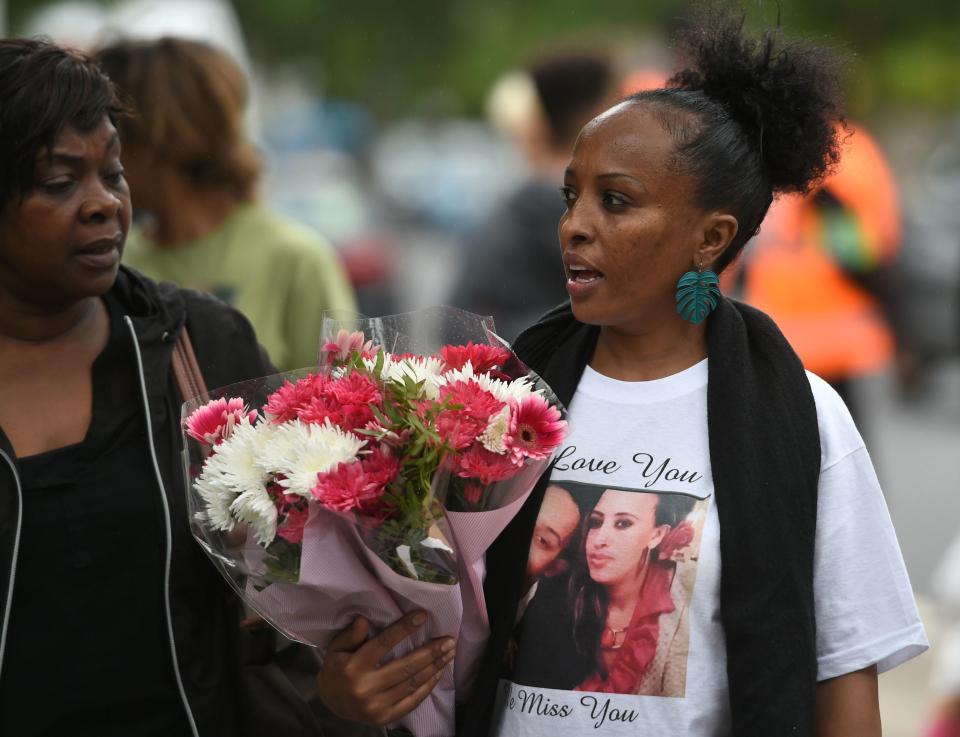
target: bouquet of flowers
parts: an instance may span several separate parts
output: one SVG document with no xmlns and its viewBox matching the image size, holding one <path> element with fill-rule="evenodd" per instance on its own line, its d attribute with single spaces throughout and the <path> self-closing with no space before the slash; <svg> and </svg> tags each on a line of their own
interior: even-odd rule
<svg viewBox="0 0 960 737">
<path fill-rule="evenodd" d="M 185 461 L 194 534 L 250 607 L 289 638 L 321 648 L 359 614 L 382 628 L 415 608 L 429 611 L 428 626 L 397 655 L 436 637 L 448 635 L 458 638 L 457 659 L 427 700 L 400 722 L 419 737 L 452 736 L 455 690 L 466 691 L 489 631 L 482 587 L 484 552 L 518 511 L 564 435 L 565 425 L 558 403 L 544 383 L 519 362 L 481 317 L 445 309 L 364 321 L 352 332 L 326 319 L 319 368 L 267 377 L 222 389 L 184 404 Z M 440 338 L 439 350 L 423 349 Z"/>
</svg>

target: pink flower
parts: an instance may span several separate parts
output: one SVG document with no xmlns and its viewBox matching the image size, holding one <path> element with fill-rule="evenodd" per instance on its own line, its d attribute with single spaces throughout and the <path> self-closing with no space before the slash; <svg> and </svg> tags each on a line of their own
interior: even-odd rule
<svg viewBox="0 0 960 737">
<path fill-rule="evenodd" d="M 384 426 L 378 421 L 375 420 L 368 423 L 363 429 L 376 433 L 372 438 L 376 441 L 392 448 L 400 448 L 409 442 L 413 435 L 413 431 L 409 428 L 402 429 L 399 433 Z"/>
<path fill-rule="evenodd" d="M 302 542 L 304 528 L 308 517 L 309 512 L 306 500 L 301 496 L 287 493 L 285 489 L 278 483 L 269 483 L 266 489 L 277 509 L 278 517 L 277 534 L 285 540 L 294 544 Z M 283 478 L 282 474 L 278 475 L 278 479 Z"/>
<path fill-rule="evenodd" d="M 470 341 L 467 345 L 446 345 L 441 350 L 441 355 L 448 369 L 454 370 L 462 368 L 469 360 L 476 373 L 483 373 L 499 367 L 511 357 L 511 352 L 499 346 L 492 345 L 474 344 Z"/>
<path fill-rule="evenodd" d="M 687 547 L 693 542 L 695 535 L 695 531 L 691 523 L 685 520 L 667 532 L 657 548 L 657 553 L 658 559 L 664 561 L 669 560 L 673 557 L 675 553 Z"/>
<path fill-rule="evenodd" d="M 305 392 L 293 401 L 304 402 L 298 406 L 296 416 L 305 423 L 322 424 L 328 420 L 333 424 L 351 431 L 365 426 L 375 419 L 372 407 L 382 407 L 383 397 L 378 387 L 368 376 L 358 373 L 350 373 L 341 379 L 315 381 L 312 390 Z"/>
<path fill-rule="evenodd" d="M 309 515 L 309 511 L 306 505 L 288 508 L 283 524 L 278 525 L 277 534 L 288 542 L 295 544 L 302 543 L 305 526 Z"/>
<path fill-rule="evenodd" d="M 482 497 L 485 487 L 479 483 L 469 482 L 463 485 L 463 494 L 464 500 L 469 504 L 474 506 L 478 505 Z"/>
<path fill-rule="evenodd" d="M 336 404 L 330 398 L 323 396 L 318 396 L 310 399 L 309 403 L 300 410 L 297 415 L 302 422 L 310 424 L 323 424 L 327 421 L 336 426 L 341 426 L 343 421 L 343 416 Z"/>
<path fill-rule="evenodd" d="M 383 396 L 375 383 L 369 376 L 358 373 L 352 373 L 329 384 L 326 392 L 342 416 L 341 426 L 347 429 L 352 430 L 363 427 L 375 419 L 373 407 L 382 408 Z"/>
<path fill-rule="evenodd" d="M 400 469 L 400 463 L 398 459 L 386 452 L 378 451 L 363 459 L 348 463 L 341 463 L 332 471 L 318 474 L 318 482 L 311 491 L 314 497 L 322 504 L 331 510 L 343 512 L 354 510 L 367 513 L 375 513 L 382 504 L 382 498 L 388 485 L 393 481 Z"/>
<path fill-rule="evenodd" d="M 391 354 L 393 361 L 400 363 L 413 360 L 414 361 L 422 361 L 424 357 L 418 354 L 410 352 L 405 352 L 403 353 L 397 353 Z"/>
<path fill-rule="evenodd" d="M 277 423 L 287 422 L 297 417 L 308 406 L 314 398 L 322 395 L 325 387 L 329 380 L 325 376 L 318 374 L 310 374 L 292 384 L 288 381 L 284 382 L 283 386 L 268 397 L 268 401 L 264 407 L 264 413 L 272 422 Z"/>
<path fill-rule="evenodd" d="M 256 418 L 256 412 L 250 412 L 241 398 L 221 398 L 209 402 L 195 410 L 185 421 L 185 425 L 188 435 L 199 441 L 211 446 L 219 444 L 229 437 L 237 423 L 246 422 L 252 424 Z"/>
<path fill-rule="evenodd" d="M 511 401 L 511 410 L 508 428 L 504 436 L 504 443 L 511 455 L 519 462 L 525 458 L 546 459 L 562 441 L 565 434 L 566 421 L 562 420 L 559 410 L 551 405 L 541 395 L 533 394 L 518 400 Z"/>
<path fill-rule="evenodd" d="M 440 412 L 435 421 L 436 428 L 442 440 L 449 443 L 454 450 L 462 450 L 474 443 L 485 430 L 492 416 L 499 412 L 506 405 L 473 381 L 458 381 L 441 387 L 439 399 L 441 403 L 446 402 L 449 408 Z"/>
<path fill-rule="evenodd" d="M 371 358 L 375 356 L 379 349 L 375 350 L 371 341 L 364 342 L 364 333 L 357 331 L 351 333 L 341 329 L 333 340 L 325 343 L 322 350 L 326 353 L 326 360 L 328 364 L 342 363 L 349 360 L 355 353 L 364 358 Z"/>
<path fill-rule="evenodd" d="M 510 454 L 497 454 L 489 451 L 480 444 L 475 444 L 456 459 L 457 469 L 457 475 L 464 478 L 477 480 L 482 487 L 511 477 L 516 474 L 522 461 L 515 461 Z M 464 492 L 466 498 L 467 490 L 466 486 Z"/>
</svg>

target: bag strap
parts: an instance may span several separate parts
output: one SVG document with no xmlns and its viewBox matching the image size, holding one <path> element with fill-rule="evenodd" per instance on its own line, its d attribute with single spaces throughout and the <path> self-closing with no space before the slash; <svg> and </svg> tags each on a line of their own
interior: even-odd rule
<svg viewBox="0 0 960 737">
<path fill-rule="evenodd" d="M 195 355 L 186 325 L 182 328 L 174 347 L 171 366 L 181 397 L 185 401 L 207 393 L 207 387 Z"/>
</svg>

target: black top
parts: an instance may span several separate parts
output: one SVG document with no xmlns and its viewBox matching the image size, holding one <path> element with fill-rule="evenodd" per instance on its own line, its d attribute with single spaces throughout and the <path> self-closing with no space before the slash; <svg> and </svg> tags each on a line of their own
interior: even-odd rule
<svg viewBox="0 0 960 737">
<path fill-rule="evenodd" d="M 110 316 L 110 340 L 92 366 L 93 400 L 91 425 L 81 443 L 19 460 L 23 490 L 23 516 L 20 551 L 4 668 L 5 677 L 0 688 L 0 734 L 21 736 L 57 734 L 178 737 L 190 733 L 175 681 L 163 612 L 163 508 L 147 442 L 136 362 L 131 340 L 121 321 L 122 308 L 109 294 L 105 299 Z"/>
</svg>

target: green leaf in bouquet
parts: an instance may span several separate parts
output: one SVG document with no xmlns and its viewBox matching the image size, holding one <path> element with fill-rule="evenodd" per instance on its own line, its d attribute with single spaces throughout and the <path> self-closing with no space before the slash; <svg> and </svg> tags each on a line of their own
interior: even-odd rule
<svg viewBox="0 0 960 737">
<path fill-rule="evenodd" d="M 382 411 L 375 404 L 369 404 L 370 407 L 375 417 L 380 424 L 385 427 L 389 427 L 392 423 Z"/>
<path fill-rule="evenodd" d="M 298 543 L 292 543 L 278 536 L 266 549 L 267 556 L 265 560 L 267 575 L 272 581 L 277 582 L 298 583 L 300 574 L 300 564 L 302 545 Z"/>
<path fill-rule="evenodd" d="M 427 431 L 419 417 L 414 413 L 409 414 L 409 421 L 413 428 L 425 435 Z"/>
<path fill-rule="evenodd" d="M 443 538 L 437 527 L 437 520 L 442 519 L 443 509 L 436 499 L 419 500 L 400 489 L 392 489 L 389 494 L 394 514 L 377 527 L 375 534 L 382 559 L 398 574 L 411 577 L 411 566 L 418 580 L 432 583 L 453 584 L 457 581 L 453 568 L 453 561 L 436 551 L 434 546 L 423 545 L 433 529 L 437 537 Z M 401 548 L 406 552 L 406 560 L 400 554 Z"/>
<path fill-rule="evenodd" d="M 390 424 L 395 425 L 402 423 L 402 416 L 398 407 L 392 403 L 386 403 L 384 408 Z"/>
</svg>

